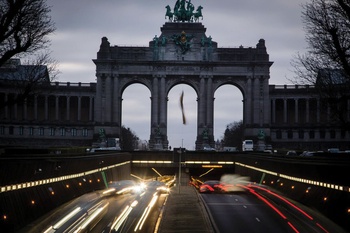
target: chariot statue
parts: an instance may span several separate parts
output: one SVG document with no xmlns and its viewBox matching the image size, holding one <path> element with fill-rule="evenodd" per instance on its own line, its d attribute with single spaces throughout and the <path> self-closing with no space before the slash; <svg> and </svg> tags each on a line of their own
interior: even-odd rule
<svg viewBox="0 0 350 233">
<path fill-rule="evenodd" d="M 173 12 L 172 11 L 170 6 L 168 5 L 164 8 L 166 8 L 166 12 L 165 17 L 166 19 L 168 16 L 169 22 L 198 22 L 200 17 L 203 19 L 202 11 L 203 7 L 202 6 L 198 6 L 196 10 L 196 12 L 194 12 L 195 7 L 194 6 L 191 2 L 191 0 L 185 1 L 187 0 L 177 0 L 174 7 Z"/>
</svg>

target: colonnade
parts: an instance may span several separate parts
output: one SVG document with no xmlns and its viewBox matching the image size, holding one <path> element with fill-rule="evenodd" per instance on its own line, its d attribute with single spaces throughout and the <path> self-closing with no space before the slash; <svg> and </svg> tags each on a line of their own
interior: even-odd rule
<svg viewBox="0 0 350 233">
<path fill-rule="evenodd" d="M 163 149 L 168 147 L 167 130 L 167 113 L 167 103 L 168 99 L 167 95 L 173 85 L 184 83 L 180 78 L 175 80 L 167 78 L 165 75 L 154 75 L 146 77 L 132 79 L 125 77 L 121 77 L 117 75 L 102 74 L 98 76 L 96 101 L 95 108 L 95 120 L 99 126 L 105 130 L 107 135 L 119 137 L 121 124 L 122 100 L 122 93 L 125 88 L 135 82 L 141 83 L 148 87 L 151 93 L 151 130 L 149 142 L 151 149 Z M 200 83 L 192 86 L 198 94 L 198 99 L 197 139 L 196 146 L 201 147 L 204 143 L 209 145 L 214 145 L 213 128 L 213 113 L 214 103 L 213 76 L 200 76 L 198 82 L 198 77 L 187 78 L 187 82 Z M 95 129 L 96 134 L 99 129 Z M 208 134 L 206 135 L 203 139 L 203 134 Z"/>
<path fill-rule="evenodd" d="M 315 124 L 320 123 L 331 122 L 331 108 L 329 104 L 324 104 L 319 98 L 315 97 L 289 97 L 291 98 L 283 97 L 284 98 L 276 97 L 271 97 L 271 114 L 272 124 L 306 124 L 310 123 Z M 348 111 L 346 116 L 347 120 L 350 120 L 350 112 Z M 347 109 L 350 110 L 350 100 L 347 103 Z"/>
<path fill-rule="evenodd" d="M 2 115 L 2 119 L 21 120 L 25 121 L 28 120 L 61 121 L 93 121 L 94 96 L 63 95 L 43 94 L 33 96 L 29 99 L 25 99 L 23 103 L 19 104 L 16 103 L 10 106 L 5 106 Z M 13 99 L 17 98 L 16 94 L 8 93 L 2 93 L 5 102 L 9 101 L 11 98 Z M 84 99 L 84 101 L 88 100 L 88 106 L 84 106 L 83 110 L 82 103 Z M 88 112 L 88 116 L 81 117 Z"/>
<path fill-rule="evenodd" d="M 146 86 L 151 91 L 151 111 L 150 134 L 149 144 L 151 149 L 164 149 L 168 148 L 167 128 L 168 122 L 167 109 L 168 93 L 173 86 L 180 84 L 187 84 L 191 86 L 197 94 L 197 128 L 196 149 L 199 150 L 206 146 L 215 146 L 214 131 L 214 94 L 216 89 L 225 84 L 232 84 L 238 86 L 245 98 L 243 103 L 244 113 L 244 119 L 246 126 L 246 137 L 255 137 L 261 129 L 269 136 L 270 112 L 270 108 L 268 82 L 268 76 L 264 76 L 254 77 L 253 75 L 248 77 L 233 78 L 228 81 L 226 77 L 216 77 L 209 73 L 183 76 L 181 75 L 175 75 L 160 74 L 156 73 L 147 75 L 136 75 L 132 77 L 117 74 L 101 72 L 97 74 L 97 84 L 94 119 L 96 123 L 95 134 L 98 134 L 99 129 L 103 128 L 107 135 L 111 137 L 120 137 L 122 121 L 122 94 L 126 87 L 135 83 L 139 83 Z"/>
<path fill-rule="evenodd" d="M 332 114 L 332 109 L 330 105 L 325 103 L 319 98 L 306 93 L 299 97 L 293 96 L 289 92 L 289 96 L 284 96 L 286 97 L 270 95 L 271 103 L 271 139 L 277 146 L 277 144 L 281 147 L 307 148 L 310 150 L 324 150 L 325 148 L 340 147 L 346 142 L 350 136 L 350 132 L 339 123 L 339 119 L 333 119 Z M 346 119 L 350 121 L 350 101 L 348 101 L 344 110 Z"/>
</svg>

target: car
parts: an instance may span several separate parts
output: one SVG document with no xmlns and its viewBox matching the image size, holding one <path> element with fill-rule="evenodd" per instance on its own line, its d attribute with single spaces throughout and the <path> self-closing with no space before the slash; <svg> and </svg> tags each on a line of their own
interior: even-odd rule
<svg viewBox="0 0 350 233">
<path fill-rule="evenodd" d="M 163 182 L 157 181 L 152 181 L 147 184 L 148 189 L 152 190 L 156 190 L 158 193 L 163 194 L 161 193 L 165 194 L 168 194 L 170 191 L 169 187 Z"/>
<path fill-rule="evenodd" d="M 125 194 L 129 193 L 133 194 L 142 193 L 145 189 L 146 188 L 144 184 L 143 183 L 139 183 L 132 180 L 122 180 L 120 181 L 114 182 L 109 185 L 110 189 L 110 190 L 114 190 L 116 194 Z"/>
<path fill-rule="evenodd" d="M 266 149 L 262 152 L 266 153 L 273 154 L 273 151 L 271 150 Z"/>
<path fill-rule="evenodd" d="M 328 153 L 339 153 L 340 152 L 339 148 L 330 148 L 326 151 L 328 151 Z"/>
<path fill-rule="evenodd" d="M 315 155 L 315 152 L 309 151 L 304 151 L 299 155 L 302 157 L 310 157 Z"/>
<path fill-rule="evenodd" d="M 118 151 L 122 150 L 121 149 L 119 146 L 117 147 L 100 147 L 96 148 L 86 149 L 86 151 L 91 153 L 100 152 Z"/>
<path fill-rule="evenodd" d="M 204 147 L 203 150 L 206 151 L 216 151 L 216 149 L 211 147 Z"/>
<path fill-rule="evenodd" d="M 287 156 L 297 156 L 297 152 L 293 150 L 291 150 L 287 152 L 286 155 Z"/>
<path fill-rule="evenodd" d="M 199 190 L 200 193 L 209 193 L 220 192 L 224 192 L 224 190 L 223 186 L 219 180 L 209 180 L 200 185 Z"/>
</svg>

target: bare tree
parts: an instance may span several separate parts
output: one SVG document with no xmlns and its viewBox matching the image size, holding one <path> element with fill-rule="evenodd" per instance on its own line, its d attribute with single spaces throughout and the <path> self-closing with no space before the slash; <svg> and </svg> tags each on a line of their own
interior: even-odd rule
<svg viewBox="0 0 350 233">
<path fill-rule="evenodd" d="M 46 49 L 49 44 L 49 40 L 47 36 L 55 31 L 54 23 L 51 21 L 51 17 L 49 15 L 50 9 L 46 4 L 46 0 L 2 0 L 0 3 L 0 66 L 16 55 L 19 56 L 30 54 L 42 49 Z"/>
<path fill-rule="evenodd" d="M 57 68 L 57 62 L 51 58 L 49 53 L 45 51 L 44 53 L 40 54 L 29 60 L 26 60 L 23 64 L 19 65 L 19 60 L 12 60 L 12 62 L 7 64 L 0 69 L 1 74 L 0 83 L 3 87 L 7 87 L 13 93 L 12 98 L 0 99 L 0 110 L 7 106 L 12 106 L 15 104 L 23 103 L 26 100 L 31 96 L 38 95 L 44 91 L 50 90 L 47 88 L 51 81 L 55 80 L 59 72 Z"/>
<path fill-rule="evenodd" d="M 2 0 L 0 3 L 0 81 L 2 86 L 8 85 L 13 91 L 15 97 L 7 99 L 0 100 L 0 109 L 4 107 L 25 101 L 29 96 L 37 94 L 43 90 L 42 85 L 47 85 L 56 78 L 59 72 L 57 68 L 57 62 L 50 57 L 50 53 L 48 49 L 50 42 L 48 35 L 56 30 L 49 14 L 51 10 L 47 5 L 45 0 Z M 27 59 L 21 63 L 19 58 L 25 58 Z"/>
<path fill-rule="evenodd" d="M 303 84 L 314 85 L 321 99 L 330 107 L 333 118 L 339 120 L 344 123 L 348 124 L 346 113 L 348 110 L 347 103 L 350 97 L 349 93 L 350 81 L 350 2 L 347 0 L 314 0 L 303 5 L 302 17 L 305 31 L 306 31 L 306 41 L 308 45 L 308 51 L 304 54 L 297 54 L 292 62 L 296 75 L 293 82 L 297 84 Z"/>
<path fill-rule="evenodd" d="M 135 133 L 131 129 L 124 126 L 122 126 L 121 131 L 121 135 L 120 146 L 122 150 L 133 150 L 137 148 L 137 146 L 139 139 Z"/>
<path fill-rule="evenodd" d="M 223 146 L 230 147 L 235 146 L 233 147 L 237 147 L 242 144 L 241 143 L 243 138 L 243 133 L 244 129 L 243 122 L 241 119 L 241 121 L 235 122 L 228 124 L 221 142 L 222 142 Z"/>
</svg>

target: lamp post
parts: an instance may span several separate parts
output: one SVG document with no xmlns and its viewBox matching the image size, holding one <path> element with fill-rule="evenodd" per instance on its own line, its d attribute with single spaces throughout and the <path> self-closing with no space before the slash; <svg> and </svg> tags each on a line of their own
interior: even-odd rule
<svg viewBox="0 0 350 233">
<path fill-rule="evenodd" d="M 179 157 L 179 173 L 178 177 L 179 179 L 178 186 L 179 184 L 178 191 L 180 195 L 181 178 L 181 161 L 183 144 L 183 140 L 182 138 L 182 143 L 180 148 Z"/>
<path fill-rule="evenodd" d="M 181 179 L 181 161 L 182 147 L 180 147 L 179 156 L 179 172 L 178 179 L 179 177 L 178 187 L 179 185 L 178 189 L 179 195 L 180 193 Z"/>
</svg>

